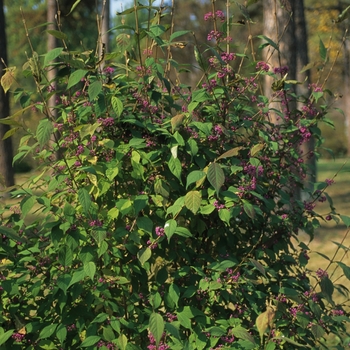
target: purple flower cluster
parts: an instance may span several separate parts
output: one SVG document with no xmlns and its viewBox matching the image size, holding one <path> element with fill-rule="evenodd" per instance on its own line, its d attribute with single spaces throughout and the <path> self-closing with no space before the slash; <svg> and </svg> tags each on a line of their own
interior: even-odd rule
<svg viewBox="0 0 350 350">
<path fill-rule="evenodd" d="M 114 122 L 114 118 L 110 117 L 106 117 L 108 118 L 99 118 L 98 121 L 101 125 L 106 127 L 111 126 L 113 126 L 115 121 Z"/>
<path fill-rule="evenodd" d="M 99 220 L 90 220 L 89 222 L 89 226 L 92 227 L 101 227 L 103 224 L 103 222 Z"/>
<path fill-rule="evenodd" d="M 316 273 L 317 277 L 321 279 L 326 278 L 328 278 L 328 273 L 324 270 L 320 268 L 316 271 Z"/>
<path fill-rule="evenodd" d="M 281 67 L 275 67 L 273 70 L 274 73 L 277 74 L 281 74 L 281 76 L 283 76 L 289 72 L 289 67 L 287 66 L 283 66 Z"/>
<path fill-rule="evenodd" d="M 204 83 L 203 82 L 202 87 L 205 89 L 209 92 L 212 92 L 217 85 L 217 83 L 216 79 L 211 79 L 208 83 Z"/>
<path fill-rule="evenodd" d="M 165 233 L 164 228 L 158 226 L 155 228 L 155 232 L 158 237 L 160 237 L 164 236 Z"/>
<path fill-rule="evenodd" d="M 106 342 L 102 340 L 101 340 L 96 344 L 97 348 L 101 348 L 104 347 L 108 349 L 113 349 L 111 350 L 117 349 L 117 348 L 116 344 L 114 344 L 111 342 Z"/>
<path fill-rule="evenodd" d="M 149 333 L 148 336 L 150 343 L 151 344 L 147 346 L 147 349 L 152 350 L 166 350 L 170 348 L 169 346 L 162 341 L 159 344 L 157 348 L 156 343 L 156 341 L 152 333 Z M 163 335 L 163 339 L 165 336 L 165 332 Z"/>
<path fill-rule="evenodd" d="M 11 337 L 12 337 L 12 340 L 13 338 L 15 342 L 22 342 L 25 337 L 25 334 L 19 333 L 20 332 L 17 332 L 13 333 Z"/>
<path fill-rule="evenodd" d="M 267 72 L 270 70 L 270 66 L 265 62 L 263 61 L 259 61 L 256 66 L 257 71 L 258 70 L 261 70 Z"/>
<path fill-rule="evenodd" d="M 219 18 L 221 22 L 224 22 L 226 17 L 225 16 L 224 12 L 220 10 L 217 10 L 215 13 L 215 14 L 212 12 L 206 13 L 204 16 L 204 20 L 206 21 L 214 19 Z"/>
</svg>

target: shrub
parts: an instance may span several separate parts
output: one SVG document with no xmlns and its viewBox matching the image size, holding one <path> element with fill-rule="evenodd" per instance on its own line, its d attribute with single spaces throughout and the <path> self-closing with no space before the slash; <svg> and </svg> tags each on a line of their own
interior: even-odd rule
<svg viewBox="0 0 350 350">
<path fill-rule="evenodd" d="M 347 287 L 333 283 L 324 270 L 318 270 L 315 276 L 307 269 L 308 247 L 303 242 L 293 245 L 292 241 L 301 229 L 312 237 L 321 220 L 339 219 L 333 207 L 324 217 L 314 211 L 317 201 L 328 200 L 325 191 L 332 181 L 316 183 L 308 201 L 298 200 L 296 188 L 301 188 L 306 169 L 297 147 L 313 136 L 319 138 L 318 122 L 324 118 L 327 108 L 320 109 L 313 103 L 322 97 L 322 91 L 314 85 L 302 111 L 287 112 L 291 83 L 270 72 L 267 62 L 257 62 L 254 71 L 247 77 L 240 76 L 231 66 L 237 54 L 208 46 L 211 57 L 206 62 L 196 46 L 196 60 L 204 73 L 195 88 L 179 83 L 174 85 L 169 75 L 169 67 L 175 71 L 178 65 L 170 59 L 155 58 L 147 49 L 141 61 L 100 67 L 100 58 L 84 53 L 72 55 L 61 46 L 39 58 L 34 53 L 27 67 L 36 82 L 42 101 L 34 106 L 44 115 L 37 128 L 22 138 L 16 161 L 31 153 L 41 165 L 27 187 L 18 185 L 11 195 L 21 197 L 19 207 L 3 207 L 1 233 L 1 325 L 0 343 L 4 348 L 51 349 L 146 349 L 285 349 L 326 347 L 328 335 L 334 335 L 339 348 L 347 344 L 346 323 L 350 320 L 342 305 L 337 305 L 332 299 L 335 289 L 347 296 Z M 276 90 L 273 96 L 285 109 L 278 113 L 284 122 L 278 126 L 269 122 L 269 100 L 258 89 L 260 79 L 267 74 L 274 76 Z M 166 39 L 166 28 L 160 24 L 154 24 L 140 34 L 165 51 L 185 32 L 176 32 Z M 53 65 L 58 68 L 57 91 L 53 91 L 43 76 Z M 58 118 L 54 121 L 47 100 L 56 93 Z M 349 268 L 341 262 L 336 262 L 349 279 Z M 14 93 L 20 101 L 28 92 L 18 90 Z M 28 215 L 34 211 L 37 219 L 28 221 Z M 341 216 L 346 225 L 350 225 L 350 217 Z M 59 149 L 63 157 L 57 160 L 54 156 Z M 28 139 L 36 140 L 32 147 L 28 145 Z M 15 116 L 5 121 L 15 123 Z"/>
</svg>

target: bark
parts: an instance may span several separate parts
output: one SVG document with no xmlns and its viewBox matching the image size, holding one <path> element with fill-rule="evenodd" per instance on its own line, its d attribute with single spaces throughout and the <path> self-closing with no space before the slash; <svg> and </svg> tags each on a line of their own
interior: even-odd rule
<svg viewBox="0 0 350 350">
<path fill-rule="evenodd" d="M 307 32 L 304 11 L 304 0 L 287 0 L 283 1 L 284 7 L 281 6 L 282 1 L 272 0 L 264 0 L 263 4 L 264 16 L 264 35 L 268 37 L 278 44 L 279 51 L 271 49 L 265 53 L 265 59 L 273 68 L 285 66 L 289 67 L 288 79 L 303 81 L 307 78 L 309 79 L 303 84 L 293 86 L 295 94 L 304 96 L 304 102 L 308 97 L 309 92 L 308 85 L 310 82 L 308 73 L 301 73 L 302 68 L 308 64 Z M 312 185 L 316 179 L 316 161 L 314 155 L 314 138 L 303 144 L 299 150 L 307 167 L 306 177 L 303 184 L 304 186 L 304 191 L 296 191 L 294 194 L 296 198 L 307 199 L 307 193 L 312 190 Z M 265 95 L 271 98 L 272 94 L 271 88 L 272 78 L 266 77 L 264 86 Z M 299 111 L 303 105 L 302 101 L 298 102 L 294 101 L 288 105 L 289 111 L 294 114 L 297 108 Z M 279 118 L 276 113 L 271 113 L 271 121 L 274 123 L 282 123 L 283 119 Z M 271 108 L 281 109 L 281 105 L 274 102 L 270 104 Z M 287 111 L 281 111 L 285 115 Z"/>
<path fill-rule="evenodd" d="M 3 177 L 4 183 L 6 187 L 13 186 L 14 184 L 14 170 L 12 166 L 13 150 L 12 142 L 11 138 L 9 138 L 2 140 L 5 134 L 10 128 L 8 125 L 2 124 L 0 122 L 0 177 Z M 0 79 L 3 74 L 5 68 L 7 64 L 7 43 L 5 25 L 4 7 L 3 0 L 0 0 Z M 10 114 L 9 99 L 8 94 L 5 93 L 2 87 L 0 85 L 0 118 L 7 118 Z M 4 189 L 2 185 L 2 181 L 0 181 L 0 190 Z"/>
<path fill-rule="evenodd" d="M 56 21 L 57 7 L 56 0 L 47 0 L 47 22 L 49 23 L 47 27 L 48 30 L 57 30 L 56 25 Z M 55 78 L 57 74 L 57 68 L 51 67 L 47 73 L 47 77 L 53 91 L 56 91 L 57 85 Z M 47 50 L 50 51 L 57 47 L 57 42 L 56 38 L 52 35 L 48 35 L 47 42 Z M 52 95 L 48 102 L 48 106 L 52 115 L 56 118 L 57 114 L 54 108 L 56 99 L 56 95 Z"/>
<path fill-rule="evenodd" d="M 309 63 L 307 39 L 307 28 L 305 18 L 304 0 L 294 0 L 294 16 L 296 44 L 297 60 L 296 80 L 302 82 L 306 80 L 304 84 L 297 85 L 296 90 L 298 96 L 303 95 L 306 99 L 309 95 L 308 83 L 310 85 L 310 70 L 301 73 L 302 68 Z M 307 167 L 307 172 L 304 181 L 304 189 L 306 190 L 301 193 L 302 199 L 306 200 L 306 193 L 312 191 L 313 185 L 312 185 L 316 180 L 316 159 L 314 154 L 315 142 L 314 138 L 311 138 L 310 141 L 303 143 L 300 148 L 301 154 Z M 297 106 L 299 111 L 304 103 L 299 102 Z"/>
<path fill-rule="evenodd" d="M 110 1 L 108 0 L 105 2 L 104 9 L 102 24 L 102 43 L 104 43 L 106 52 L 109 52 L 109 35 L 108 31 L 110 26 Z"/>
<path fill-rule="evenodd" d="M 57 30 L 57 17 L 56 19 L 58 8 L 56 0 L 47 0 L 47 20 L 48 24 L 47 29 L 50 30 Z M 48 70 L 47 74 L 47 78 L 50 83 L 50 88 L 53 93 L 57 90 L 57 83 L 56 79 L 57 73 L 57 69 L 53 66 Z M 56 120 L 58 116 L 57 110 L 55 107 L 56 105 L 57 95 L 54 93 L 47 102 L 48 107 L 50 115 L 53 120 Z M 47 40 L 47 51 L 49 52 L 57 47 L 57 39 L 52 35 L 48 35 Z M 62 159 L 62 153 L 58 148 L 55 155 L 56 159 Z M 53 138 L 52 142 L 54 143 L 60 138 L 59 132 L 56 132 Z"/>
<path fill-rule="evenodd" d="M 345 84 L 344 91 L 344 95 L 346 96 L 344 104 L 345 124 L 346 128 L 347 140 L 347 155 L 350 156 L 350 122 L 349 118 L 350 108 L 350 99 L 346 97 L 349 96 L 350 92 L 350 43 L 349 39 L 346 39 L 344 43 L 344 86 Z"/>
<path fill-rule="evenodd" d="M 110 26 L 110 1 L 108 0 L 102 0 L 101 9 L 101 23 L 100 30 L 101 30 L 99 42 L 99 56 L 101 59 L 104 54 L 109 52 L 109 35 L 108 31 Z M 101 66 L 103 69 L 104 63 L 104 62 L 102 62 Z"/>
<path fill-rule="evenodd" d="M 272 69 L 288 66 L 288 79 L 295 79 L 297 62 L 296 55 L 296 47 L 293 17 L 292 19 L 293 10 L 291 6 L 281 7 L 280 2 L 276 0 L 264 0 L 263 4 L 264 26 L 263 31 L 265 36 L 269 38 L 278 45 L 278 51 L 271 46 L 264 50 L 264 60 L 270 65 Z M 273 94 L 271 87 L 273 80 L 272 78 L 267 76 L 264 82 L 264 92 L 267 97 L 271 99 Z M 281 123 L 284 121 L 275 113 L 270 113 L 270 121 L 273 123 Z M 282 109 L 280 103 L 271 102 L 270 107 L 278 110 Z M 295 109 L 295 104 L 291 103 L 289 109 Z"/>
</svg>

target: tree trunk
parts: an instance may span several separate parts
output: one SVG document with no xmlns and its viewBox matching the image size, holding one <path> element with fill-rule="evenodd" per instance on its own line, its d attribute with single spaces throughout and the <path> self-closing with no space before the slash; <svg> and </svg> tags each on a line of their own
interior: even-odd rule
<svg viewBox="0 0 350 350">
<path fill-rule="evenodd" d="M 269 38 L 278 45 L 279 51 L 270 46 L 264 52 L 264 60 L 274 69 L 278 69 L 284 67 L 288 67 L 288 79 L 295 79 L 296 73 L 296 67 L 297 63 L 296 58 L 296 47 L 293 17 L 292 19 L 293 10 L 288 1 L 285 1 L 286 6 L 282 8 L 279 1 L 275 0 L 263 0 L 263 6 L 264 26 L 263 31 L 265 36 Z M 271 87 L 273 79 L 267 75 L 264 82 L 264 92 L 267 97 L 271 99 L 273 91 L 272 91 Z M 275 113 L 270 113 L 270 121 L 275 124 L 283 123 L 283 120 Z M 270 102 L 270 107 L 279 110 L 281 109 L 281 103 Z M 296 107 L 294 103 L 290 103 L 288 107 L 291 111 Z M 279 78 L 283 78 L 283 74 L 281 74 Z"/>
<path fill-rule="evenodd" d="M 102 41 L 105 45 L 105 48 L 106 52 L 109 52 L 109 33 L 108 33 L 110 25 L 110 1 L 108 0 L 106 0 L 104 7 L 104 10 L 102 24 Z"/>
<path fill-rule="evenodd" d="M 14 185 L 14 170 L 12 166 L 13 151 L 12 142 L 11 138 L 7 138 L 6 140 L 2 140 L 5 134 L 11 128 L 7 125 L 0 123 L 0 177 L 3 177 L 3 179 L 0 178 L 0 190 L 4 189 L 4 185 L 7 187 Z M 6 67 L 7 61 L 7 44 L 5 26 L 5 20 L 3 4 L 3 0 L 0 0 L 0 79 L 3 74 Z M 9 98 L 8 96 L 0 85 L 0 118 L 5 118 L 9 116 L 10 112 L 9 103 Z"/>
<path fill-rule="evenodd" d="M 56 19 L 57 13 L 57 9 L 58 11 L 56 0 L 47 0 L 47 20 L 48 24 L 47 29 L 50 30 L 57 30 L 57 17 Z M 57 69 L 54 67 L 50 67 L 47 73 L 47 78 L 50 83 L 50 91 L 55 92 L 57 89 L 57 83 L 56 79 L 57 73 Z M 58 114 L 56 108 L 55 110 L 57 95 L 54 92 L 52 95 L 47 102 L 49 113 L 52 119 L 56 121 Z M 47 40 L 47 51 L 49 52 L 57 47 L 57 40 L 54 36 L 49 34 Z M 62 154 L 58 148 L 55 155 L 57 160 L 58 159 L 62 158 Z M 59 137 L 59 131 L 55 135 L 55 139 L 53 139 L 53 144 Z"/>
<path fill-rule="evenodd" d="M 304 9 L 304 0 L 294 0 L 294 16 L 296 44 L 297 60 L 296 80 L 300 82 L 307 81 L 303 84 L 297 84 L 296 89 L 297 95 L 301 95 L 308 99 L 309 93 L 308 84 L 310 84 L 310 70 L 301 73 L 302 68 L 309 63 L 307 39 L 307 30 Z M 312 138 L 307 142 L 303 143 L 300 148 L 301 154 L 307 167 L 307 172 L 304 181 L 304 190 L 301 194 L 303 200 L 307 200 L 306 194 L 314 189 L 312 184 L 316 181 L 316 159 L 314 154 L 315 142 L 314 138 Z M 298 110 L 301 110 L 303 103 L 299 102 L 297 106 Z"/>
<path fill-rule="evenodd" d="M 48 24 L 47 29 L 50 30 L 57 30 L 56 25 L 56 21 L 57 7 L 56 0 L 47 0 L 47 20 Z M 47 71 L 47 77 L 50 83 L 51 89 L 52 91 L 56 91 L 57 85 L 55 78 L 57 74 L 57 69 L 52 67 Z M 48 35 L 47 42 L 47 50 L 50 51 L 57 47 L 57 42 L 56 38 L 52 35 Z M 48 104 L 51 113 L 54 117 L 56 119 L 57 112 L 54 108 L 56 99 L 56 95 L 55 94 L 50 97 Z"/>
<path fill-rule="evenodd" d="M 347 155 L 350 156 L 350 119 L 349 121 L 350 115 L 349 117 L 350 109 L 350 100 L 348 97 L 350 93 L 350 43 L 349 39 L 346 39 L 344 43 L 344 94 L 345 98 L 344 105 L 345 123 L 347 140 Z"/>
<path fill-rule="evenodd" d="M 110 25 L 110 1 L 108 0 L 102 0 L 101 13 L 101 23 L 100 30 L 101 30 L 99 42 L 99 57 L 102 58 L 102 57 L 105 53 L 109 52 L 109 33 L 108 33 Z M 104 62 L 102 61 L 101 67 L 105 66 L 104 65 Z"/>
</svg>

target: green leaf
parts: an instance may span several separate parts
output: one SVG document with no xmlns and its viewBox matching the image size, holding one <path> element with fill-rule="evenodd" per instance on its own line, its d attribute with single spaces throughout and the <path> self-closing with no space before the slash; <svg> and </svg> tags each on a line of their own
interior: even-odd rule
<svg viewBox="0 0 350 350">
<path fill-rule="evenodd" d="M 11 88 L 11 86 L 15 80 L 14 75 L 14 70 L 7 69 L 5 73 L 5 74 L 2 75 L 1 80 L 1 85 L 5 93 Z"/>
<path fill-rule="evenodd" d="M 245 213 L 253 220 L 255 219 L 255 217 L 256 213 L 253 205 L 247 201 L 246 200 L 242 200 L 243 202 L 243 208 Z"/>
<path fill-rule="evenodd" d="M 198 181 L 200 181 L 207 176 L 205 172 L 196 170 L 191 172 L 190 172 L 187 177 L 186 184 L 186 189 L 188 189 L 189 185 Z"/>
<path fill-rule="evenodd" d="M 52 123 L 49 119 L 44 119 L 40 121 L 36 131 L 36 136 L 38 140 L 40 147 L 42 148 L 50 139 L 54 129 Z"/>
<path fill-rule="evenodd" d="M 22 200 L 20 205 L 23 217 L 26 217 L 28 213 L 32 210 L 34 205 L 36 202 L 36 198 L 35 196 L 32 196 L 25 198 Z"/>
<path fill-rule="evenodd" d="M 201 193 L 198 191 L 191 191 L 187 193 L 185 197 L 185 206 L 194 214 L 196 214 L 200 207 L 202 198 Z"/>
<path fill-rule="evenodd" d="M 192 237 L 192 234 L 191 233 L 187 228 L 183 227 L 177 227 L 175 231 L 176 234 L 186 238 L 188 237 Z"/>
<path fill-rule="evenodd" d="M 167 221 L 164 226 L 165 235 L 167 236 L 168 240 L 169 243 L 171 238 L 175 232 L 177 227 L 177 222 L 173 219 L 171 219 Z"/>
<path fill-rule="evenodd" d="M 181 181 L 181 174 L 182 168 L 180 160 L 177 158 L 171 157 L 168 164 L 169 169 L 173 175 Z"/>
<path fill-rule="evenodd" d="M 175 303 L 176 307 L 178 307 L 178 302 L 180 295 L 180 291 L 178 286 L 173 283 L 169 286 L 169 295 L 173 302 Z"/>
<path fill-rule="evenodd" d="M 257 261 L 253 259 L 250 259 L 250 260 L 252 263 L 258 270 L 259 271 L 266 277 L 266 274 L 265 269 L 262 264 Z"/>
<path fill-rule="evenodd" d="M 187 312 L 183 311 L 177 313 L 177 318 L 180 323 L 184 328 L 191 329 L 191 320 Z"/>
<path fill-rule="evenodd" d="M 187 30 L 183 30 L 181 31 L 177 31 L 171 34 L 170 39 L 169 37 L 169 42 L 173 41 L 174 39 L 178 37 L 186 34 L 191 33 L 191 31 Z"/>
<path fill-rule="evenodd" d="M 339 23 L 343 21 L 347 18 L 349 17 L 350 7 L 349 5 L 345 10 L 344 9 L 335 21 L 335 23 Z"/>
<path fill-rule="evenodd" d="M 16 330 L 8 330 L 8 331 L 2 334 L 0 334 L 0 345 L 3 345 L 12 335 L 15 331 Z"/>
<path fill-rule="evenodd" d="M 112 96 L 111 103 L 113 109 L 117 116 L 118 117 L 120 117 L 122 113 L 124 108 L 123 105 L 122 101 L 117 97 L 116 96 Z"/>
<path fill-rule="evenodd" d="M 67 16 L 70 15 L 80 2 L 82 0 L 76 0 L 74 4 L 72 5 L 71 9 L 67 15 Z"/>
<path fill-rule="evenodd" d="M 96 345 L 96 343 L 98 343 L 101 338 L 102 337 L 98 336 L 92 335 L 94 336 L 89 336 L 81 343 L 80 347 L 88 347 Z"/>
<path fill-rule="evenodd" d="M 144 209 L 147 206 L 149 197 L 146 195 L 139 195 L 135 197 L 134 202 L 134 207 L 135 215 L 138 215 L 140 211 Z"/>
<path fill-rule="evenodd" d="M 258 35 L 257 37 L 266 41 L 267 42 L 258 48 L 261 48 L 266 46 L 266 43 L 271 46 L 278 51 L 279 51 L 279 49 L 278 44 L 277 44 L 272 40 L 264 35 Z"/>
<path fill-rule="evenodd" d="M 161 36 L 165 31 L 165 27 L 161 25 L 154 25 L 150 27 L 150 32 L 155 36 Z"/>
<path fill-rule="evenodd" d="M 254 344 L 255 344 L 255 342 L 254 338 L 245 328 L 238 326 L 239 327 L 234 327 L 231 331 L 231 332 L 235 337 L 246 340 Z"/>
<path fill-rule="evenodd" d="M 57 286 L 61 289 L 62 289 L 65 294 L 66 292 L 69 287 L 71 279 L 71 276 L 69 274 L 65 274 L 60 276 L 59 276 L 57 280 Z"/>
<path fill-rule="evenodd" d="M 265 145 L 264 143 L 257 143 L 259 144 L 256 144 L 251 148 L 250 152 L 250 156 L 253 157 L 266 146 Z"/>
<path fill-rule="evenodd" d="M 84 265 L 84 271 L 87 276 L 93 281 L 96 271 L 96 266 L 94 262 L 91 261 L 85 264 Z"/>
<path fill-rule="evenodd" d="M 180 114 L 178 114 L 171 118 L 172 133 L 173 133 L 181 126 L 185 115 L 182 113 Z"/>
<path fill-rule="evenodd" d="M 276 343 L 274 341 L 270 340 L 267 344 L 265 350 L 275 350 L 276 346 Z"/>
<path fill-rule="evenodd" d="M 68 82 L 67 89 L 68 89 L 80 82 L 82 78 L 86 75 L 88 71 L 86 70 L 79 69 L 75 71 L 70 75 Z"/>
<path fill-rule="evenodd" d="M 88 89 L 88 93 L 90 101 L 93 101 L 99 94 L 102 90 L 102 85 L 101 81 L 97 80 L 98 81 L 94 81 L 93 83 L 89 85 Z"/>
<path fill-rule="evenodd" d="M 325 62 L 327 58 L 327 50 L 323 42 L 320 37 L 319 42 L 319 52 L 321 59 Z"/>
<path fill-rule="evenodd" d="M 55 30 L 47 30 L 47 33 L 53 36 L 58 39 L 63 40 L 67 40 L 67 35 L 59 31 Z"/>
<path fill-rule="evenodd" d="M 49 338 L 55 331 L 58 325 L 59 324 L 50 324 L 42 329 L 39 335 L 39 338 L 42 339 Z"/>
<path fill-rule="evenodd" d="M 14 230 L 11 228 L 3 226 L 0 226 L 0 234 L 4 235 L 8 238 L 16 242 L 26 243 L 26 240 L 18 235 L 15 230 Z"/>
<path fill-rule="evenodd" d="M 117 345 L 119 346 L 120 350 L 126 350 L 128 341 L 126 336 L 124 334 L 120 334 L 120 335 L 117 341 Z"/>
<path fill-rule="evenodd" d="M 56 330 L 56 336 L 60 343 L 63 344 L 67 337 L 67 329 L 65 325 L 63 324 L 59 324 Z"/>
<path fill-rule="evenodd" d="M 339 261 L 335 262 L 342 268 L 344 274 L 349 281 L 350 279 L 350 267 Z"/>
<path fill-rule="evenodd" d="M 82 206 L 84 214 L 87 215 L 89 214 L 89 210 L 92 204 L 92 202 L 90 196 L 88 192 L 85 188 L 80 188 L 78 191 L 78 197 L 79 201 Z"/>
<path fill-rule="evenodd" d="M 63 49 L 62 47 L 58 47 L 56 48 L 51 50 L 46 54 L 45 55 L 44 62 L 44 66 L 47 66 L 50 62 L 54 60 L 62 53 Z"/>
<path fill-rule="evenodd" d="M 72 278 L 69 285 L 70 286 L 81 281 L 83 281 L 86 275 L 85 271 L 82 268 L 81 270 L 75 271 L 72 276 Z"/>
<path fill-rule="evenodd" d="M 58 260 L 61 265 L 65 267 L 69 267 L 72 265 L 73 259 L 73 253 L 70 247 L 66 246 L 63 246 L 60 250 L 58 256 Z"/>
<path fill-rule="evenodd" d="M 345 225 L 348 227 L 350 227 L 350 218 L 349 216 L 341 215 L 340 216 L 340 217 Z"/>
<path fill-rule="evenodd" d="M 104 313 L 101 313 L 99 314 L 95 317 L 91 323 L 102 323 L 108 318 L 108 314 Z"/>
<path fill-rule="evenodd" d="M 145 262 L 148 261 L 152 254 L 151 251 L 151 249 L 147 247 L 143 247 L 137 254 L 137 257 L 141 264 L 144 265 Z"/>
<path fill-rule="evenodd" d="M 280 336 L 281 337 L 274 337 L 273 340 L 285 341 L 286 342 L 299 347 L 306 348 L 304 347 L 311 348 L 310 345 L 301 344 L 289 338 Z"/>
<path fill-rule="evenodd" d="M 106 170 L 106 175 L 109 181 L 111 181 L 117 176 L 119 172 L 119 168 L 117 167 L 113 167 L 115 168 L 110 168 Z"/>
<path fill-rule="evenodd" d="M 241 147 L 236 147 L 234 148 L 229 150 L 225 152 L 220 156 L 216 159 L 219 160 L 225 158 L 229 158 L 234 157 L 238 155 L 240 150 L 243 148 Z"/>
<path fill-rule="evenodd" d="M 211 334 L 211 336 L 218 337 L 219 337 L 223 336 L 226 332 L 225 330 L 219 327 L 218 327 L 215 326 L 205 330 L 207 332 Z"/>
<path fill-rule="evenodd" d="M 320 326 L 315 324 L 312 324 L 311 327 L 311 331 L 315 338 L 317 339 L 321 338 L 325 334 L 325 330 Z"/>
<path fill-rule="evenodd" d="M 322 293 L 324 294 L 328 301 L 330 301 L 332 300 L 332 296 L 334 291 L 334 287 L 332 281 L 327 277 L 322 277 L 320 281 L 320 285 Z"/>
<path fill-rule="evenodd" d="M 156 342 L 156 343 L 157 348 L 161 340 L 164 330 L 164 321 L 162 317 L 162 316 L 157 313 L 152 313 L 150 317 L 149 324 L 149 329 L 153 336 Z"/>
<path fill-rule="evenodd" d="M 228 225 L 230 225 L 231 216 L 230 212 L 227 208 L 223 208 L 219 210 L 218 215 L 219 213 L 219 218 Z"/>
<path fill-rule="evenodd" d="M 220 164 L 214 162 L 209 165 L 207 174 L 207 178 L 210 183 L 214 188 L 218 196 L 220 189 L 224 183 L 225 180 L 225 176 Z"/>
<path fill-rule="evenodd" d="M 10 129 L 6 132 L 2 138 L 2 140 L 5 140 L 10 137 L 16 134 L 19 129 L 20 128 L 12 128 Z"/>
</svg>

